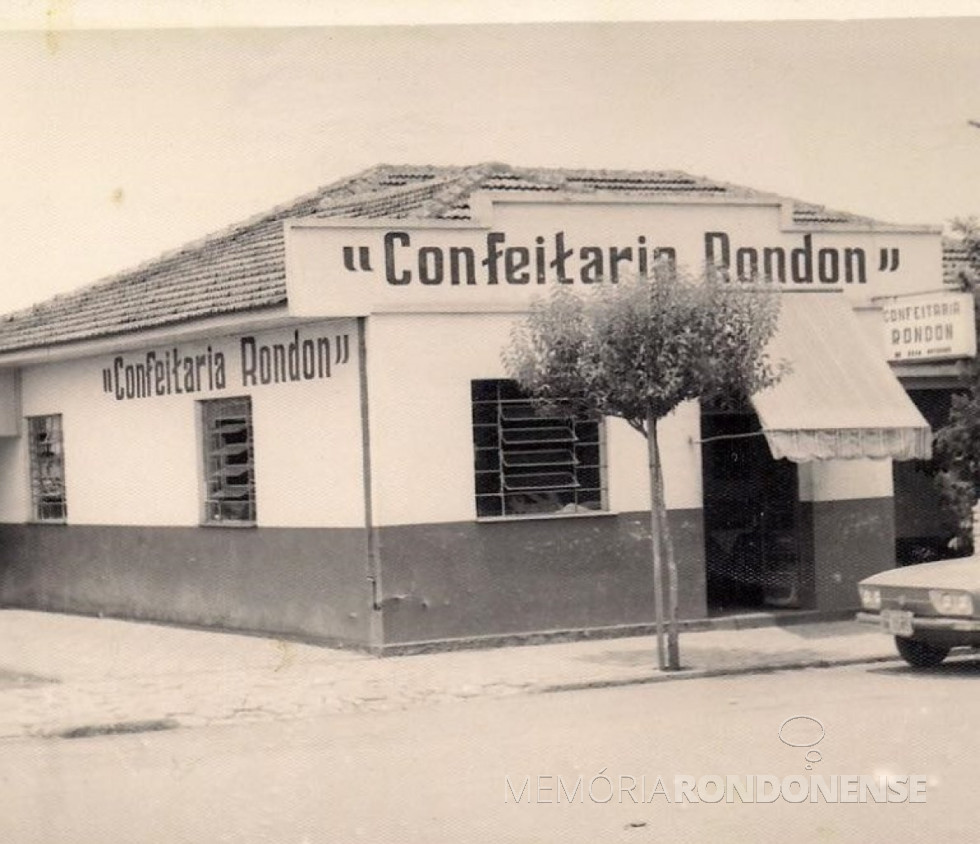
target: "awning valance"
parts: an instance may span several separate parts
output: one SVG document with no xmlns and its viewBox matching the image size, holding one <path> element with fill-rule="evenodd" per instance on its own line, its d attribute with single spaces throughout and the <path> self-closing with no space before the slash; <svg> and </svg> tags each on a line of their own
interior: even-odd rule
<svg viewBox="0 0 980 844">
<path fill-rule="evenodd" d="M 786 359 L 793 369 L 774 386 L 755 394 L 751 399 L 774 458 L 802 462 L 821 459 L 880 458 L 906 459 L 930 459 L 932 432 L 880 353 L 872 346 L 846 298 L 841 293 L 793 293 L 783 294 L 777 332 L 767 348 L 773 360 Z"/>
</svg>

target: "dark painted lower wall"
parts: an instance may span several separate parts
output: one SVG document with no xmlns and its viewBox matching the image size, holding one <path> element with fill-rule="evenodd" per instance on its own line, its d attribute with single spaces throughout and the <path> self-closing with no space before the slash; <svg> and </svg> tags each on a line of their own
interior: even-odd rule
<svg viewBox="0 0 980 844">
<path fill-rule="evenodd" d="M 380 528 L 383 596 L 384 644 L 553 630 L 583 629 L 654 621 L 653 588 L 649 539 L 649 514 L 645 512 L 580 518 L 505 521 L 488 523 L 469 522 Z M 670 523 L 679 571 L 679 616 L 687 619 L 706 615 L 702 510 L 670 511 Z"/>
<path fill-rule="evenodd" d="M 1 524 L 0 529 L 0 601 L 2 605 L 84 613 L 101 613 L 131 618 L 311 637 L 357 644 L 369 644 L 371 598 L 366 573 L 366 533 L 359 529 L 206 528 L 32 525 Z"/>
<path fill-rule="evenodd" d="M 654 614 L 648 512 L 604 516 L 383 527 L 379 529 L 382 591 L 381 635 L 372 636 L 372 598 L 367 578 L 365 531 L 357 529 L 199 528 L 0 525 L 0 601 L 2 605 L 115 616 L 298 636 L 362 645 L 403 644 L 436 640 L 652 623 Z M 806 606 L 829 612 L 857 607 L 856 583 L 865 576 L 894 566 L 894 523 L 892 498 L 801 503 L 800 536 Z M 679 617 L 700 618 L 707 614 L 702 510 L 696 509 L 669 512 L 680 579 Z"/>
<path fill-rule="evenodd" d="M 856 609 L 859 605 L 856 583 L 866 576 L 895 566 L 894 502 L 892 498 L 875 498 L 801 503 L 801 545 L 804 561 L 810 556 L 812 579 L 809 585 L 812 606 L 821 611 Z"/>
</svg>

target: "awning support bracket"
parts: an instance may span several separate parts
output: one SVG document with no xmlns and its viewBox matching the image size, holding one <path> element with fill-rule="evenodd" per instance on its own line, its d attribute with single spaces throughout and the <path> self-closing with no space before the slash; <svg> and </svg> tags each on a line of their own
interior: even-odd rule
<svg viewBox="0 0 980 844">
<path fill-rule="evenodd" d="M 690 444 L 702 444 L 725 440 L 730 440 L 761 436 L 765 436 L 765 431 L 761 430 L 753 432 L 736 434 L 718 435 L 701 439 L 689 438 Z"/>
</svg>

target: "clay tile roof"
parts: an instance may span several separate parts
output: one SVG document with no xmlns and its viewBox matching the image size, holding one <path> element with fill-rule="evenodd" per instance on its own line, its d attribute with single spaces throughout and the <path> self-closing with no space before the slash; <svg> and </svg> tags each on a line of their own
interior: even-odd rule
<svg viewBox="0 0 980 844">
<path fill-rule="evenodd" d="M 470 198 L 475 191 L 552 194 L 558 193 L 652 197 L 736 197 L 791 202 L 794 222 L 801 225 L 832 223 L 874 223 L 867 219 L 676 171 L 625 171 L 519 168 L 493 162 L 465 167 L 380 165 L 329 185 L 261 215 L 97 283 L 0 318 L 0 353 L 38 349 L 184 323 L 209 317 L 280 307 L 286 305 L 284 220 L 304 217 L 370 219 L 377 218 L 471 220 Z"/>
<path fill-rule="evenodd" d="M 943 279 L 946 284 L 963 287 L 965 279 L 971 279 L 975 277 L 975 271 L 972 266 L 969 248 L 961 238 L 943 238 Z"/>
<path fill-rule="evenodd" d="M 845 212 L 831 210 L 821 206 L 796 201 L 793 206 L 793 220 L 797 225 L 810 224 L 816 224 L 820 225 L 829 224 L 858 223 L 872 225 L 876 222 L 870 218 L 863 217 Z"/>
</svg>

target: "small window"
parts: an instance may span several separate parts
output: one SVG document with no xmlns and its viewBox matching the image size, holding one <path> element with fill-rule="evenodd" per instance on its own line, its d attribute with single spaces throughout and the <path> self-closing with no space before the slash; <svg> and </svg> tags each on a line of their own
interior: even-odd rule
<svg viewBox="0 0 980 844">
<path fill-rule="evenodd" d="M 205 479 L 205 505 L 204 520 L 208 523 L 225 523 L 229 522 L 252 523 L 256 518 L 256 507 L 252 418 L 250 397 L 201 402 L 204 440 L 203 447 Z"/>
<path fill-rule="evenodd" d="M 563 402 L 556 402 L 545 408 L 529 399 L 512 380 L 480 380 L 472 382 L 472 416 L 475 457 L 476 509 L 478 518 L 548 513 L 578 513 L 605 509 L 605 478 L 601 420 L 593 417 L 569 416 Z"/>
<path fill-rule="evenodd" d="M 62 424 L 62 415 L 28 417 L 33 518 L 39 521 L 60 521 L 67 519 Z"/>
</svg>

